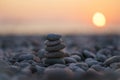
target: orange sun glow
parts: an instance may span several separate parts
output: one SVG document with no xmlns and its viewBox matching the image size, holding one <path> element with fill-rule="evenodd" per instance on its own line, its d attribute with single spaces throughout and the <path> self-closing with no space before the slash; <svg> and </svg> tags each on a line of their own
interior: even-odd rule
<svg viewBox="0 0 120 80">
<path fill-rule="evenodd" d="M 104 27 L 106 23 L 106 19 L 103 13 L 97 12 L 93 15 L 93 16 L 92 20 L 94 25 L 98 27 Z"/>
</svg>

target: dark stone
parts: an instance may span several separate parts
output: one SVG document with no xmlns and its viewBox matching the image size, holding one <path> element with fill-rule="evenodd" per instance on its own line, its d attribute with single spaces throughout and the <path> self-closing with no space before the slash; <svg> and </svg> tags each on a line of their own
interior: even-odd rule
<svg viewBox="0 0 120 80">
<path fill-rule="evenodd" d="M 34 57 L 32 54 L 22 54 L 24 55 L 20 55 L 18 58 L 18 62 L 26 60 L 33 60 L 33 56 Z"/>
<path fill-rule="evenodd" d="M 98 51 L 97 54 L 105 55 L 107 58 L 111 57 L 112 55 L 111 51 L 108 49 L 102 49 Z"/>
<path fill-rule="evenodd" d="M 21 68 L 21 73 L 24 74 L 31 74 L 32 73 L 30 69 L 31 66 L 28 66 L 24 68 Z"/>
<path fill-rule="evenodd" d="M 76 63 L 77 62 L 76 59 L 75 59 L 71 57 L 65 57 L 64 59 L 66 64 L 71 63 Z"/>
<path fill-rule="evenodd" d="M 95 58 L 97 56 L 95 54 L 87 50 L 84 50 L 83 53 L 86 58 Z"/>
<path fill-rule="evenodd" d="M 46 58 L 60 58 L 64 57 L 64 52 L 60 51 L 58 52 L 47 52 L 45 55 Z"/>
<path fill-rule="evenodd" d="M 59 45 L 62 41 L 61 40 L 51 41 L 46 40 L 45 43 L 46 46 L 51 47 L 49 46 L 54 46 Z"/>
<path fill-rule="evenodd" d="M 36 65 L 37 74 L 42 75 L 44 75 L 45 67 L 43 67 Z"/>
<path fill-rule="evenodd" d="M 110 64 L 110 67 L 114 70 L 119 69 L 120 67 L 120 62 L 116 62 L 118 63 L 114 63 Z"/>
<path fill-rule="evenodd" d="M 103 73 L 101 72 L 99 72 L 92 68 L 89 68 L 87 71 L 87 73 L 91 75 L 91 77 L 92 77 L 96 80 L 94 77 L 96 77 L 96 79 L 99 75 L 99 77 L 103 75 Z"/>
<path fill-rule="evenodd" d="M 10 56 L 12 57 L 8 60 L 12 63 L 16 63 L 14 62 L 18 61 L 19 57 L 20 56 L 25 54 L 17 53 L 13 56 Z"/>
<path fill-rule="evenodd" d="M 115 56 L 108 58 L 104 63 L 104 65 L 110 66 L 109 65 L 116 62 L 120 62 L 120 56 Z"/>
<path fill-rule="evenodd" d="M 79 55 L 77 56 L 81 57 L 82 60 L 84 60 L 84 57 L 82 53 L 80 52 L 79 52 L 75 51 L 77 52 L 72 52 L 71 55 Z"/>
<path fill-rule="evenodd" d="M 46 46 L 45 50 L 46 48 L 46 51 L 51 52 L 58 51 L 66 47 L 65 46 L 64 44 L 60 44 L 55 46 L 49 47 Z"/>
<path fill-rule="evenodd" d="M 78 74 L 82 74 L 81 75 L 85 73 L 85 71 L 81 68 L 77 68 L 77 70 L 76 68 L 74 72 Z"/>
<path fill-rule="evenodd" d="M 73 63 L 68 66 L 70 70 L 71 69 L 73 72 L 80 67 L 73 65 Z"/>
<path fill-rule="evenodd" d="M 39 75 L 43 75 L 45 70 L 45 67 L 43 67 L 36 65 L 32 65 L 31 64 L 30 69 L 32 73 L 37 73 Z"/>
<path fill-rule="evenodd" d="M 96 64 L 94 65 L 93 65 L 90 67 L 99 72 L 103 72 L 105 68 L 106 67 L 102 67 L 101 65 Z"/>
<path fill-rule="evenodd" d="M 43 62 L 45 64 L 53 65 L 54 64 L 65 64 L 65 63 L 64 59 L 60 58 L 54 58 L 50 59 L 44 59 Z"/>
<path fill-rule="evenodd" d="M 33 60 L 36 62 L 40 62 L 41 61 L 39 57 L 38 56 L 34 56 Z"/>
<path fill-rule="evenodd" d="M 81 77 L 86 73 L 83 69 L 79 68 L 77 68 L 74 72 L 74 80 L 81 80 Z M 84 80 L 84 79 L 83 78 L 83 80 Z"/>
<path fill-rule="evenodd" d="M 61 37 L 61 35 L 55 34 L 48 34 L 46 38 L 48 38 L 46 39 L 52 41 L 59 40 Z"/>
<path fill-rule="evenodd" d="M 27 60 L 25 61 L 32 65 L 36 65 L 37 63 L 33 60 Z"/>
<path fill-rule="evenodd" d="M 13 64 L 17 61 L 17 60 L 11 57 L 9 60 L 10 63 Z"/>
<path fill-rule="evenodd" d="M 64 57 L 70 57 L 70 53 L 66 52 L 64 52 Z"/>
<path fill-rule="evenodd" d="M 86 64 L 87 62 L 88 66 L 91 66 L 95 64 L 99 64 L 99 62 L 91 58 L 87 58 L 85 61 Z"/>
<path fill-rule="evenodd" d="M 89 67 L 88 66 L 86 63 L 82 62 L 78 63 L 71 63 L 70 65 L 78 66 L 78 67 L 83 69 L 83 70 L 87 71 Z"/>
<path fill-rule="evenodd" d="M 81 57 L 80 57 L 77 55 L 72 55 L 71 57 L 77 60 L 78 62 L 81 61 Z"/>
<path fill-rule="evenodd" d="M 98 61 L 103 62 L 108 58 L 104 55 L 102 54 L 96 54 L 96 57 Z"/>
<path fill-rule="evenodd" d="M 32 65 L 31 64 L 30 69 L 32 73 L 36 73 L 37 72 L 36 65 Z"/>
<path fill-rule="evenodd" d="M 39 50 L 41 51 L 38 51 L 37 55 L 40 59 L 45 58 L 45 53 L 46 53 L 48 52 L 43 49 Z"/>
<path fill-rule="evenodd" d="M 22 62 L 18 64 L 20 65 L 19 66 L 23 68 L 24 68 L 30 65 L 28 62 Z"/>
<path fill-rule="evenodd" d="M 105 73 L 109 73 L 114 71 L 110 68 L 110 67 L 106 67 L 104 70 Z"/>
<path fill-rule="evenodd" d="M 118 51 L 113 51 L 112 54 L 112 56 L 120 56 L 120 52 Z"/>
</svg>

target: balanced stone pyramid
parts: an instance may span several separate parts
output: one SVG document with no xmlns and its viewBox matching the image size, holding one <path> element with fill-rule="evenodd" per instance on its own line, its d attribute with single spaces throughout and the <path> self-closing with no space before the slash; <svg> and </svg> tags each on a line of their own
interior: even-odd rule
<svg viewBox="0 0 120 80">
<path fill-rule="evenodd" d="M 61 37 L 63 36 L 56 34 L 48 34 L 46 38 L 47 40 L 45 42 L 45 51 L 46 49 L 45 57 L 46 57 L 43 62 L 44 62 L 44 64 L 52 65 L 55 64 L 65 64 L 64 57 L 64 52 L 62 51 L 65 47 L 64 42 L 63 44 Z"/>
</svg>

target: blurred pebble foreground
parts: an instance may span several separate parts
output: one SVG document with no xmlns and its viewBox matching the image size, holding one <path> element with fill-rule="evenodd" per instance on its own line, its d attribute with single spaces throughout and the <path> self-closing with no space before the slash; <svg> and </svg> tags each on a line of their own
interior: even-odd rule
<svg viewBox="0 0 120 80">
<path fill-rule="evenodd" d="M 0 36 L 0 80 L 120 80 L 120 36 L 116 35 L 106 35 L 88 36 L 70 35 L 62 36 L 61 39 L 54 41 L 56 42 L 50 43 L 48 40 L 49 44 L 47 43 L 46 42 L 46 35 L 43 36 Z M 57 55 L 55 55 L 59 53 L 54 53 L 54 55 L 51 55 L 53 51 L 51 51 L 51 49 L 56 50 L 56 52 L 62 53 L 62 56 L 61 54 Z M 61 43 L 65 43 L 65 46 L 60 46 L 57 44 L 63 44 Z M 48 59 L 51 61 L 46 62 L 44 61 Z M 46 50 L 46 46 L 47 44 L 47 48 Z M 52 45 L 52 47 L 48 46 Z M 55 47 L 56 49 L 52 49 Z M 63 55 L 64 52 L 64 57 Z M 44 54 L 49 54 L 47 55 Z M 52 57 L 57 57 L 55 58 Z M 59 60 L 57 61 L 54 60 Z"/>
</svg>

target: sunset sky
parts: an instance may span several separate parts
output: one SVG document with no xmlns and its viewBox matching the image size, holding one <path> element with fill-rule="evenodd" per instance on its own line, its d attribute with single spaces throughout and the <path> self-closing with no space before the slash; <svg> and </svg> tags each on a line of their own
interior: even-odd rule
<svg viewBox="0 0 120 80">
<path fill-rule="evenodd" d="M 26 33 L 30 34 L 35 33 L 47 33 L 51 32 L 70 33 L 97 33 L 95 32 L 102 33 L 119 33 L 120 31 L 120 0 L 0 0 L 0 32 L 1 34 L 8 33 L 20 33 L 26 34 Z M 101 12 L 106 18 L 106 22 L 105 27 L 101 28 L 98 28 L 93 24 L 92 19 L 94 13 L 96 13 L 97 12 Z"/>
</svg>

